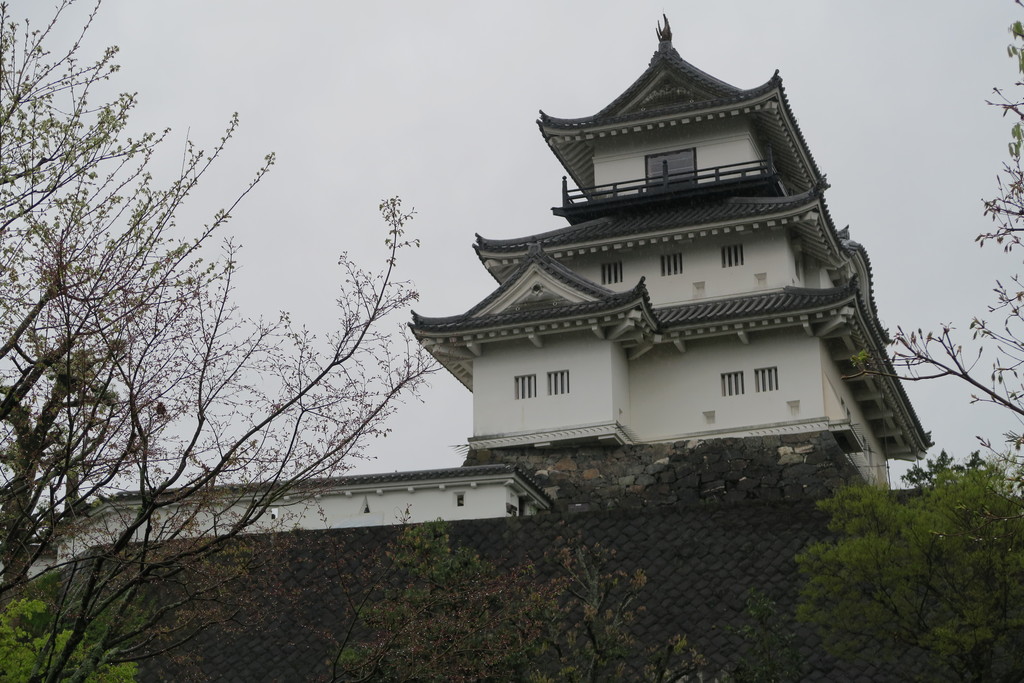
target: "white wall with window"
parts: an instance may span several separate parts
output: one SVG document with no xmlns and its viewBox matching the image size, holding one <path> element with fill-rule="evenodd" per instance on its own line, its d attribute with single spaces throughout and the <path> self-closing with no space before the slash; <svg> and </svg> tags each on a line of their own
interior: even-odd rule
<svg viewBox="0 0 1024 683">
<path fill-rule="evenodd" d="M 630 364 L 632 420 L 629 425 L 638 438 L 645 441 L 667 440 L 684 435 L 733 429 L 742 427 L 822 420 L 825 416 L 822 388 L 820 339 L 807 336 L 801 329 L 774 333 L 751 333 L 748 345 L 735 336 L 716 337 L 708 341 L 689 341 L 683 354 L 671 345 L 661 345 Z M 800 402 L 795 414 L 793 401 Z"/>
<path fill-rule="evenodd" d="M 718 235 L 680 239 L 667 242 L 561 258 L 561 262 L 581 275 L 614 291 L 623 291 L 633 288 L 643 276 L 654 306 L 661 306 L 687 302 L 699 298 L 716 298 L 792 286 L 804 286 L 796 272 L 796 260 L 791 246 L 783 231 L 774 231 L 768 228 L 737 230 L 730 227 L 727 233 L 723 227 Z M 731 253 L 742 253 L 742 264 L 734 259 L 735 265 L 723 269 L 723 248 L 736 248 Z M 621 263 L 621 282 L 606 282 L 608 263 Z M 700 297 L 696 295 L 695 283 L 703 283 Z"/>
<path fill-rule="evenodd" d="M 611 423 L 628 413 L 628 405 L 621 404 L 628 399 L 626 360 L 619 344 L 602 340 L 588 331 L 575 335 L 559 335 L 542 338 L 543 346 L 539 348 L 526 339 L 483 346 L 483 354 L 474 361 L 474 436 L 486 436 L 573 426 Z M 519 388 L 528 383 L 523 377 L 535 377 L 534 396 L 520 398 Z"/>
<path fill-rule="evenodd" d="M 762 156 L 754 142 L 748 126 L 740 120 L 710 122 L 704 126 L 688 125 L 682 135 L 680 127 L 668 127 L 664 135 L 646 135 L 642 137 L 629 134 L 607 135 L 594 141 L 594 176 L 596 185 L 647 178 L 647 166 L 646 159 L 648 155 L 667 153 L 682 149 L 694 148 L 697 169 L 761 160 Z"/>
</svg>

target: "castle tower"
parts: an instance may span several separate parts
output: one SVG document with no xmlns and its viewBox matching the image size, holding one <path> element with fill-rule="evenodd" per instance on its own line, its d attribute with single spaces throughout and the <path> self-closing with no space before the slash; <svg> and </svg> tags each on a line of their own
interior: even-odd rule
<svg viewBox="0 0 1024 683">
<path fill-rule="evenodd" d="M 886 336 L 877 319 L 868 257 L 863 247 L 834 225 L 823 195 L 828 187 L 793 116 L 778 72 L 762 85 L 744 90 L 718 80 L 682 59 L 673 46 L 667 23 L 648 67 L 634 83 L 593 116 L 568 119 L 541 114 L 538 124 L 543 138 L 563 166 L 562 203 L 552 211 L 568 221 L 564 228 L 514 239 L 476 238 L 475 252 L 499 286 L 465 314 L 442 318 L 414 315 L 412 330 L 421 343 L 474 394 L 472 449 L 648 444 L 687 440 L 829 432 L 867 481 L 883 483 L 886 458 L 918 459 L 930 444 L 899 381 L 883 375 L 859 375 L 849 359 L 862 351 L 889 370 Z"/>
</svg>

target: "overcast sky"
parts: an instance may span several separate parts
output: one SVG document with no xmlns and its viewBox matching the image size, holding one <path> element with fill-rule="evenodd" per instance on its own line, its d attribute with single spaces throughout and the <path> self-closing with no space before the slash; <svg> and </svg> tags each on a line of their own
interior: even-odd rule
<svg viewBox="0 0 1024 683">
<path fill-rule="evenodd" d="M 646 67 L 657 46 L 654 27 L 664 11 L 672 22 L 675 46 L 686 61 L 742 89 L 761 85 L 778 69 L 815 161 L 833 186 L 825 196 L 835 222 L 870 252 L 880 315 L 885 326 L 932 329 L 951 321 L 967 343 L 970 318 L 985 313 L 994 279 L 1017 272 L 1021 257 L 975 246 L 973 236 L 988 227 L 980 202 L 994 194 L 996 172 L 1006 157 L 1009 123 L 985 103 L 994 86 L 1011 86 L 1016 76 L 1006 53 L 1007 26 L 1020 12 L 1010 0 L 908 2 L 864 0 L 858 2 L 733 0 L 710 2 L 647 1 L 375 2 L 224 0 L 106 0 L 86 45 L 119 45 L 122 69 L 112 87 L 140 94 L 132 130 L 172 128 L 171 143 L 179 149 L 186 135 L 211 146 L 236 110 L 243 125 L 227 156 L 183 218 L 199 222 L 240 189 L 270 150 L 278 155 L 276 168 L 235 214 L 228 232 L 244 244 L 239 302 L 253 316 L 287 310 L 314 329 L 329 329 L 339 282 L 337 255 L 346 250 L 367 268 L 382 264 L 384 231 L 375 210 L 382 197 L 398 195 L 419 213 L 410 230 L 423 246 L 402 256 L 400 272 L 421 291 L 418 313 L 448 316 L 468 309 L 496 286 L 470 249 L 475 233 L 497 238 L 530 234 L 563 226 L 549 211 L 559 201 L 562 170 L 536 130 L 537 109 L 562 117 L 590 116 L 623 91 Z M 457 466 L 463 457 L 454 447 L 471 435 L 471 394 L 443 370 L 419 398 L 400 409 L 390 437 L 371 444 L 372 461 L 357 464 L 357 472 Z M 922 422 L 938 446 L 961 456 L 977 447 L 976 435 L 998 440 L 1005 431 L 1022 428 L 1001 411 L 969 404 L 968 391 L 951 381 L 910 384 L 907 388 Z M 41 13 L 50 0 L 32 0 L 32 11 Z M 28 10 L 29 0 L 15 1 L 14 12 Z"/>
</svg>

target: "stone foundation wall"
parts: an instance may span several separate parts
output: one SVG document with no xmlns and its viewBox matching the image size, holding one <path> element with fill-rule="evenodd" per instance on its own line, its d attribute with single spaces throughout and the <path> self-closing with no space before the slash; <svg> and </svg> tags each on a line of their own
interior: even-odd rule
<svg viewBox="0 0 1024 683">
<path fill-rule="evenodd" d="M 819 499 L 830 495 L 841 486 L 862 480 L 856 468 L 842 451 L 829 431 L 775 436 L 680 441 L 669 443 L 606 447 L 589 446 L 557 449 L 518 448 L 470 451 L 464 466 L 497 463 L 514 464 L 529 472 L 555 500 L 558 510 L 585 508 L 640 507 L 704 501 L 715 501 Z"/>
</svg>

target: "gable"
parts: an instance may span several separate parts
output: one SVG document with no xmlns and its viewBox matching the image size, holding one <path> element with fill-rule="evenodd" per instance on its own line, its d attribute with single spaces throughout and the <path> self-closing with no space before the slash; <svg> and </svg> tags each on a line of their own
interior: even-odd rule
<svg viewBox="0 0 1024 683">
<path fill-rule="evenodd" d="M 652 74 L 645 74 L 646 84 L 641 86 L 638 92 L 622 102 L 616 100 L 602 113 L 610 117 L 625 117 L 667 107 L 698 103 L 716 99 L 718 94 L 694 81 L 667 63 Z"/>
<path fill-rule="evenodd" d="M 514 312 L 596 301 L 597 297 L 590 293 L 586 293 L 554 277 L 549 272 L 532 263 L 525 273 L 521 274 L 511 285 L 485 306 L 475 311 L 473 317 L 498 314 L 508 312 Z"/>
</svg>

